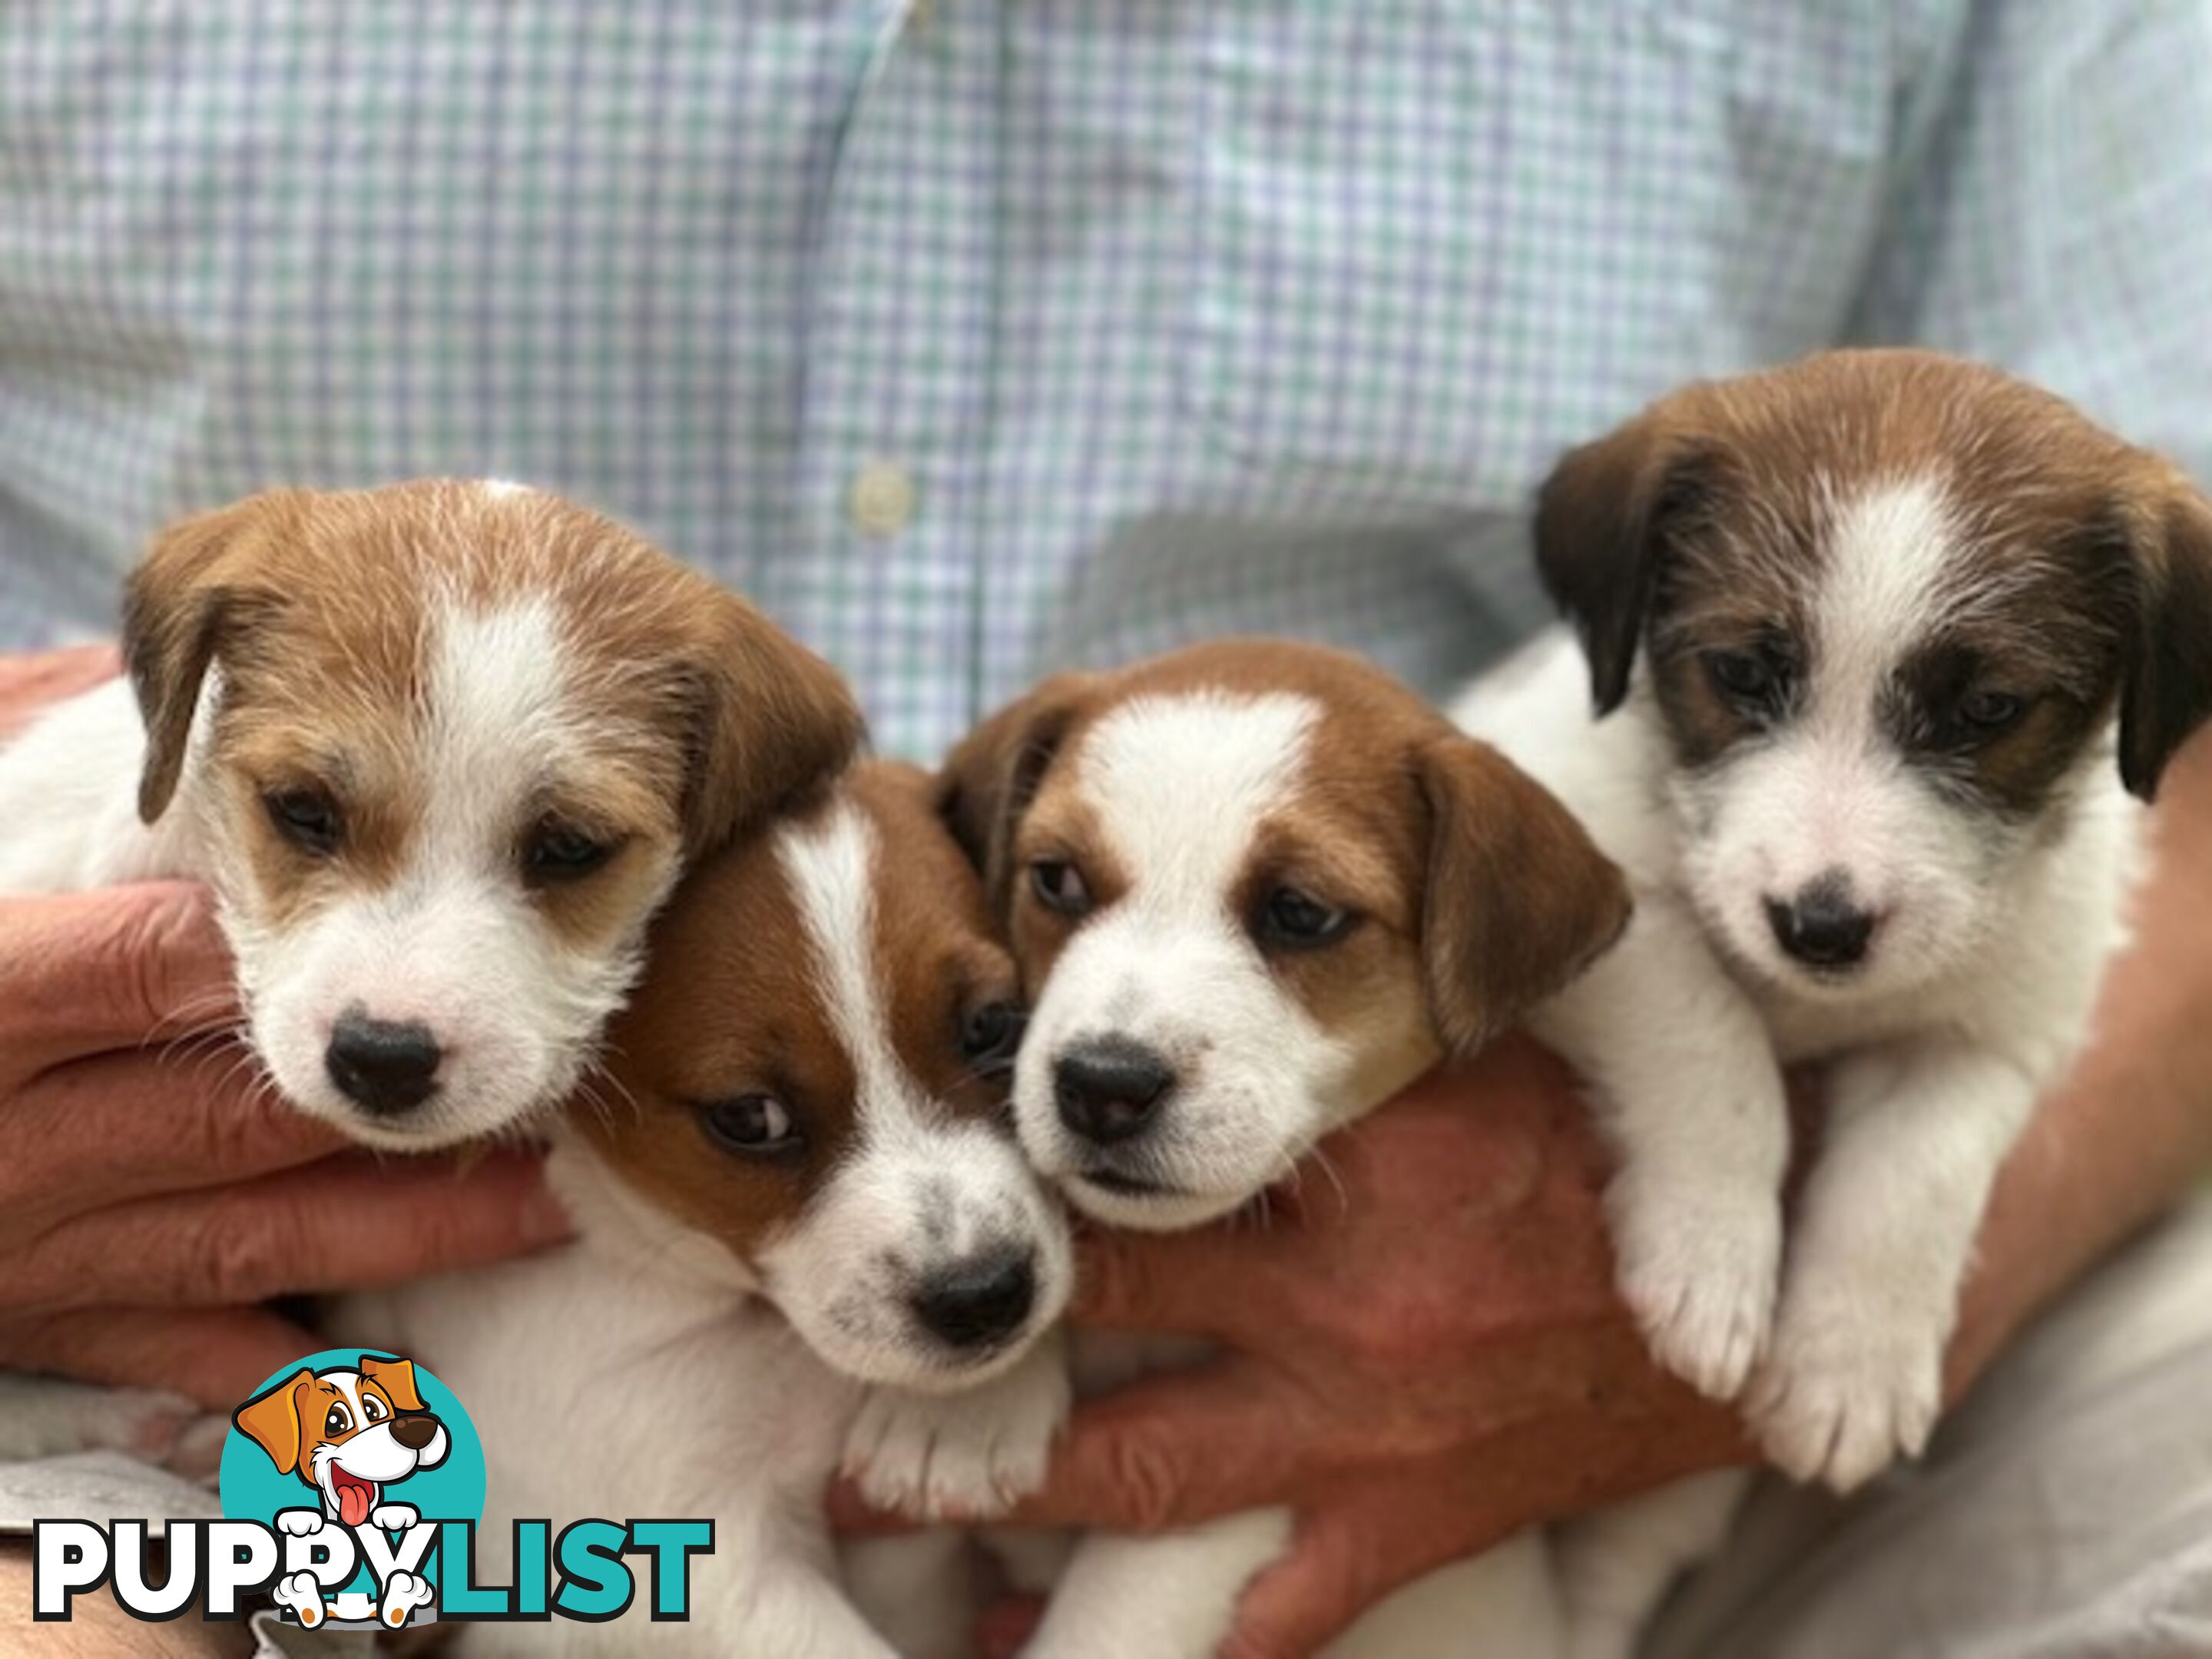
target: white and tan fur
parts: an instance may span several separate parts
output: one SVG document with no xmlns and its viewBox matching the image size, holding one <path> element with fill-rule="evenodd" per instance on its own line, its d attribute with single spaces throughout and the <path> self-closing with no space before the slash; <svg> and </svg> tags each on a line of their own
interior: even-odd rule
<svg viewBox="0 0 2212 1659">
<path fill-rule="evenodd" d="M 1989 1191 L 2037 1103 L 2084 1043 L 2102 971 L 2121 942 L 2140 811 L 2166 759 L 2212 708 L 2212 507 L 2172 469 L 2105 435 L 2059 401 L 1986 370 L 1917 353 L 1850 353 L 1682 392 L 1565 459 L 1546 487 L 1538 521 L 1539 562 L 1583 639 L 1550 635 L 1473 689 L 1454 713 L 1560 793 L 1632 882 L 1637 913 L 1622 943 L 1532 1021 L 1584 1076 L 1619 1164 L 1607 1196 L 1622 1289 L 1663 1363 L 1717 1398 L 1741 1397 L 1768 1456 L 1787 1472 L 1848 1491 L 1926 1443 L 1943 1400 L 1943 1358 Z M 1668 1578 L 1724 1532 L 1739 1476 L 1691 1481 L 1565 1532 L 1560 1561 L 1578 1655 L 1623 1654 Z M 1801 1201 L 1785 1225 L 1782 1189 L 1792 1149 L 1783 1067 L 1820 1062 L 1826 1127 Z M 1804 932 L 1805 894 L 1824 907 L 1825 931 Z"/>
<path fill-rule="evenodd" d="M 945 812 L 988 874 L 1035 1006 L 1015 1076 L 1014 1116 L 1026 1151 L 1083 1212 L 1113 1224 L 1176 1230 L 1230 1213 L 1287 1175 L 1322 1136 L 1376 1107 L 1447 1054 L 1469 1052 L 1569 979 L 1618 935 L 1628 911 L 1620 878 L 1549 795 L 1378 671 L 1332 651 L 1282 642 L 1231 641 L 1195 647 L 1111 675 L 1061 677 L 998 714 L 959 746 L 945 771 Z M 1266 1510 L 1156 1538 L 1087 1534 L 1057 1553 L 1026 1538 L 1008 1557 L 1017 1577 L 1054 1577 L 1048 1611 L 1029 1652 L 1042 1656 L 1208 1655 L 1224 1636 L 1243 1585 L 1287 1548 L 1292 1517 Z M 1431 1652 L 1463 1639 L 1471 1599 L 1520 1611 L 1519 1591 L 1547 1601 L 1540 1560 L 1523 1551 L 1407 1592 L 1355 1632 L 1344 1652 L 1376 1642 Z M 1087 1394 L 1196 1357 L 1188 1341 L 1085 1333 L 1073 1339 L 1076 1386 Z"/>
<path fill-rule="evenodd" d="M 559 1101 L 590 1063 L 599 1031 L 634 977 L 643 928 L 684 862 L 842 763 L 859 739 L 859 714 L 834 673 L 744 603 L 597 514 L 538 490 L 429 481 L 348 492 L 273 491 L 173 526 L 158 538 L 130 581 L 123 646 L 131 676 L 53 708 L 0 752 L 0 893 L 57 892 L 163 877 L 210 883 L 235 962 L 246 1035 L 264 1073 L 287 1100 L 372 1146 L 419 1151 L 497 1131 Z"/>
<path fill-rule="evenodd" d="M 821 1505 L 851 1441 L 872 1454 L 909 1456 L 937 1503 L 1034 1485 L 1066 1399 L 1058 1362 L 1030 1363 L 1066 1301 L 1072 1270 L 1063 1219 L 997 1120 L 1013 1040 L 1014 970 L 992 935 L 975 878 L 931 815 L 919 773 L 870 764 L 819 803 L 705 863 L 672 902 L 635 1002 L 611 1027 L 610 1066 L 621 1103 L 571 1122 L 552 1152 L 551 1176 L 579 1224 L 574 1245 L 537 1258 L 352 1299 L 339 1313 L 342 1329 L 414 1352 L 471 1406 L 491 1475 L 482 1546 L 496 1576 L 513 1516 L 708 1516 L 715 1522 L 714 1553 L 695 1562 L 690 1622 L 653 1625 L 641 1606 L 613 1623 L 472 1626 L 461 1639 L 467 1653 L 725 1652 L 889 1658 L 893 1650 L 844 1595 Z M 1028 1394 L 1037 1424 L 959 1407 L 960 1391 L 1034 1370 L 1048 1385 Z M 884 1447 L 885 1401 L 928 1399 L 933 1443 Z M 988 1284 L 1004 1262 L 1021 1280 L 1011 1301 Z M 902 1618 L 944 1621 L 948 1609 L 914 1607 Z"/>
<path fill-rule="evenodd" d="M 860 740 L 860 714 L 835 672 L 746 604 L 599 514 L 536 489 L 435 480 L 347 492 L 272 491 L 174 526 L 157 538 L 129 582 L 123 645 L 129 676 L 57 706 L 0 750 L 0 894 L 47 893 L 167 877 L 209 883 L 235 963 L 243 1036 L 263 1078 L 292 1104 L 380 1149 L 421 1151 L 519 1127 L 576 1087 L 638 968 L 646 926 L 684 865 L 842 765 Z M 183 1405 L 162 1394 L 11 1382 L 0 1449 L 18 1456 L 93 1443 L 142 1449 Z M 387 1058 L 372 1076 L 358 1064 L 363 1040 Z"/>
</svg>

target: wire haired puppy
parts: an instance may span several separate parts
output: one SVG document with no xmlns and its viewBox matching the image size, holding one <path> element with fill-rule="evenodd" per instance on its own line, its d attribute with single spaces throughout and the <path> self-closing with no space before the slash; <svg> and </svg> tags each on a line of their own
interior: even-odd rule
<svg viewBox="0 0 2212 1659">
<path fill-rule="evenodd" d="M 1990 1185 L 2037 1102 L 2083 1044 L 2104 967 L 2119 944 L 2140 814 L 2169 757 L 2212 709 L 2212 504 L 2174 467 L 2105 433 L 2060 399 L 1987 368 L 1919 352 L 1863 350 L 1684 389 L 1563 460 L 1542 490 L 1535 531 L 1541 574 L 1580 638 L 1551 635 L 1477 685 L 1455 714 L 1554 788 L 1631 878 L 1638 909 L 1622 943 L 1534 1022 L 1589 1079 L 1620 1164 L 1607 1196 L 1622 1289 L 1664 1363 L 1716 1397 L 1741 1396 L 1770 1457 L 1793 1475 L 1849 1489 L 1925 1443 L 1940 1407 L 1942 1357 Z M 1826 1132 L 1786 1241 L 1781 1190 L 1790 1145 L 1782 1066 L 1824 1061 Z M 1599 1589 L 1632 1624 L 1657 1587 Z M 1723 1518 L 1732 1481 L 1686 1510 Z M 1570 1547 L 1568 1581 L 1605 1565 Z"/>
<path fill-rule="evenodd" d="M 130 677 L 58 706 L 0 753 L 0 892 L 52 892 L 165 876 L 210 883 L 234 956 L 252 1048 L 283 1097 L 369 1146 L 422 1150 L 498 1130 L 561 1097 L 579 1078 L 636 969 L 644 927 L 685 864 L 844 763 L 860 736 L 859 713 L 835 673 L 746 604 L 600 515 L 545 493 L 501 483 L 418 482 L 356 491 L 274 490 L 173 526 L 156 538 L 127 586 L 123 644 Z"/>
</svg>

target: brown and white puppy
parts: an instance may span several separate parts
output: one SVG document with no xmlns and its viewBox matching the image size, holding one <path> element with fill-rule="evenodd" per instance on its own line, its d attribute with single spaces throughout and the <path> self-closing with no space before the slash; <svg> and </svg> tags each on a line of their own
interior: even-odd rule
<svg viewBox="0 0 2212 1659">
<path fill-rule="evenodd" d="M 643 927 L 685 863 L 844 763 L 861 730 L 858 712 L 835 673 L 744 603 L 599 514 L 547 494 L 508 484 L 421 481 L 359 491 L 275 490 L 178 525 L 157 538 L 128 585 L 124 643 L 130 678 L 59 707 L 0 755 L 0 891 L 52 891 L 161 876 L 205 879 L 216 887 L 256 1054 L 284 1097 L 370 1145 L 412 1150 L 497 1130 L 568 1091 L 635 972 Z"/>
<path fill-rule="evenodd" d="M 2173 466 L 2109 434 L 2058 398 L 1990 369 L 1921 352 L 1865 350 L 1685 389 L 1564 459 L 1543 489 L 1536 527 L 1540 567 L 1581 638 L 1551 637 L 1476 686 L 1455 714 L 1559 791 L 1635 884 L 1638 913 L 1622 944 L 1534 1021 L 1593 1083 L 1620 1165 L 1607 1197 L 1622 1287 L 1663 1361 L 1717 1396 L 1744 1395 L 1770 1456 L 1790 1473 L 1848 1488 L 1924 1444 L 1941 1403 L 1942 1358 L 1990 1188 L 2036 1103 L 2084 1042 L 2103 969 L 2120 941 L 2140 811 L 2168 758 L 2212 711 L 2212 503 Z M 1785 1245 L 1781 1192 L 1790 1139 L 1782 1066 L 1825 1061 L 1827 1130 Z"/>
<path fill-rule="evenodd" d="M 364 1353 L 356 1367 L 315 1371 L 303 1368 L 239 1407 L 232 1417 L 238 1429 L 261 1447 L 280 1474 L 293 1474 L 319 1496 L 317 1510 L 280 1512 L 279 1524 L 285 1531 L 312 1530 L 326 1518 L 349 1528 L 370 1523 L 383 1530 L 403 1530 L 418 1518 L 413 1506 L 385 1501 L 384 1492 L 417 1471 L 441 1465 L 451 1447 L 447 1430 L 421 1399 L 410 1360 Z M 302 1528 L 286 1519 L 303 1515 L 308 1525 Z"/>
<path fill-rule="evenodd" d="M 1630 912 L 1623 878 L 1551 794 L 1382 672 L 1351 657 L 1309 645 L 1243 640 L 1192 647 L 1115 673 L 1057 678 L 994 716 L 957 747 L 944 773 L 944 808 L 1006 915 L 1032 1012 L 1014 1077 L 1015 1122 L 1030 1156 L 1084 1212 L 1111 1224 L 1180 1229 L 1236 1210 L 1285 1175 L 1322 1136 L 1372 1109 L 1445 1055 L 1468 1053 L 1565 984 L 1618 937 Z M 1036 1653 L 1209 1654 L 1224 1632 L 1242 1585 L 1288 1543 L 1289 1516 L 1267 1512 L 1158 1539 L 1086 1537 L 1057 1588 Z M 1079 1388 L 1188 1354 L 1184 1344 L 1122 1346 L 1085 1334 L 1076 1341 Z"/>
<path fill-rule="evenodd" d="M 932 811 L 926 780 L 913 769 L 874 763 L 775 825 L 709 857 L 687 878 L 653 929 L 647 972 L 609 1033 L 606 1110 L 577 1113 L 554 1150 L 550 1172 L 580 1228 L 573 1246 L 533 1259 L 353 1299 L 340 1317 L 349 1337 L 404 1346 L 470 1402 L 492 1475 L 483 1545 L 503 1550 L 507 1517 L 593 1513 L 713 1516 L 715 1553 L 696 1565 L 693 1620 L 666 1637 L 679 1650 L 890 1656 L 839 1587 L 822 1513 L 823 1494 L 856 1435 L 872 1453 L 926 1467 L 930 1492 L 944 1502 L 1036 1481 L 1066 1390 L 1029 1397 L 1034 1420 L 935 1410 L 933 1444 L 886 1444 L 881 1398 L 954 1396 L 1019 1366 L 1065 1307 L 1072 1272 L 1064 1220 L 1002 1124 L 1006 1070 L 1020 1033 L 1015 975 L 970 869 Z M 468 1650 L 629 1654 L 661 1632 L 641 1607 L 614 1624 L 471 1629 Z"/>
</svg>

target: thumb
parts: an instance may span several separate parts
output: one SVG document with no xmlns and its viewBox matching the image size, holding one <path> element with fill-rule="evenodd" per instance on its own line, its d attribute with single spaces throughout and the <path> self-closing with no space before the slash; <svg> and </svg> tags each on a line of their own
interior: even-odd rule
<svg viewBox="0 0 2212 1659">
<path fill-rule="evenodd" d="M 1300 1450 L 1312 1456 L 1323 1437 L 1304 1397 L 1249 1359 L 1229 1356 L 1197 1369 L 1150 1376 L 1079 1407 L 1063 1433 L 1045 1490 L 1018 1505 L 1013 1518 L 1021 1524 L 1102 1528 L 1140 1534 L 1200 1523 L 1222 1516 L 1285 1503 L 1304 1472 L 1295 1461 Z"/>
<path fill-rule="evenodd" d="M 1465 1528 L 1442 1524 L 1425 1504 L 1408 1499 L 1395 1482 L 1365 1483 L 1355 1495 L 1334 1498 L 1302 1517 L 1290 1553 L 1253 1579 L 1242 1595 L 1233 1628 L 1221 1648 L 1222 1659 L 1305 1659 L 1332 1641 L 1391 1593 L 1439 1566 L 1478 1551 L 1484 1540 L 1468 1538 Z M 1470 1651 L 1482 1650 L 1478 1638 Z"/>
</svg>

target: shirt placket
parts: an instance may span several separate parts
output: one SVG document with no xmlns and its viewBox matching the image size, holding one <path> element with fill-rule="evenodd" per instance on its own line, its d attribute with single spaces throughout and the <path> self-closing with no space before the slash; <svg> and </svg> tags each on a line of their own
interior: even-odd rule
<svg viewBox="0 0 2212 1659">
<path fill-rule="evenodd" d="M 999 33 L 995 4 L 979 0 L 934 0 L 887 14 L 836 138 L 817 223 L 800 402 L 793 544 L 771 602 L 851 676 L 867 705 L 881 750 L 927 757 L 969 717 L 980 600 L 977 559 L 999 261 Z"/>
</svg>

